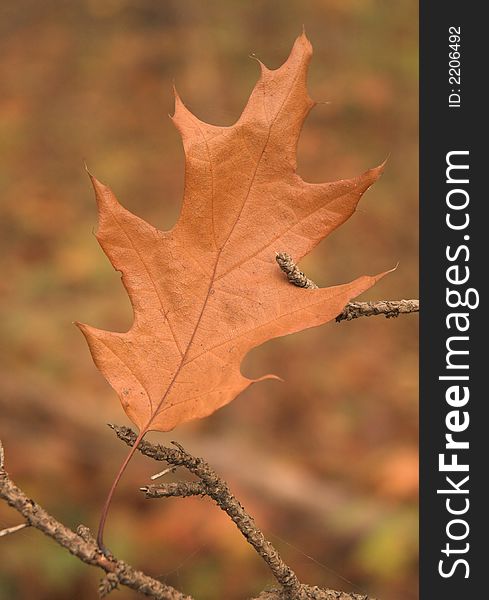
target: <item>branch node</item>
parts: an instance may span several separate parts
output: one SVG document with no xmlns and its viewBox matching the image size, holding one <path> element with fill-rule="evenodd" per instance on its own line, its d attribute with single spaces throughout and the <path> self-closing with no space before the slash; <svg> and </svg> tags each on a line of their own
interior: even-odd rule
<svg viewBox="0 0 489 600">
<path fill-rule="evenodd" d="M 79 524 L 76 529 L 76 533 L 81 537 L 83 541 L 91 543 L 95 543 L 95 539 L 91 533 L 90 529 L 86 526 L 82 524 Z"/>
<path fill-rule="evenodd" d="M 290 256 L 285 252 L 278 252 L 276 255 L 276 261 L 281 269 L 286 275 L 289 282 L 301 288 L 317 289 L 318 287 L 312 280 L 308 279 L 306 275 L 299 269 Z"/>
<path fill-rule="evenodd" d="M 347 304 L 342 312 L 336 318 L 336 322 L 340 322 L 344 320 L 349 321 L 362 316 L 371 316 L 383 314 L 387 318 L 395 318 L 402 314 L 419 312 L 419 300 L 411 300 L 389 301 L 365 302 L 351 302 Z M 280 252 L 276 254 L 276 260 L 280 268 L 286 275 L 290 283 L 299 287 L 312 289 L 316 289 L 319 287 L 300 270 L 287 253 Z"/>
<path fill-rule="evenodd" d="M 179 495 L 190 495 L 205 494 L 212 498 L 220 508 L 228 514 L 243 535 L 269 567 L 282 589 L 263 592 L 256 600 L 368 600 L 364 596 L 314 588 L 300 583 L 293 571 L 284 563 L 275 548 L 267 541 L 250 516 L 230 491 L 225 481 L 219 477 L 205 461 L 186 453 L 178 443 L 180 451 L 144 442 L 137 448 L 141 453 L 157 460 L 165 460 L 171 464 L 182 465 L 201 480 L 196 482 L 179 482 L 150 486 L 141 489 L 148 492 L 154 489 L 177 490 Z M 26 523 L 39 530 L 87 564 L 103 569 L 106 573 L 99 586 L 100 597 L 104 598 L 112 591 L 122 585 L 157 600 L 193 600 L 189 596 L 164 583 L 149 576 L 112 556 L 107 557 L 100 549 L 86 526 L 78 525 L 76 533 L 63 525 L 27 496 L 10 480 L 3 467 L 2 446 L 0 441 L 0 499 L 4 500 L 26 519 Z M 133 445 L 138 437 L 130 428 L 110 425 L 119 438 L 129 445 Z M 191 493 L 181 494 L 185 490 Z"/>
<path fill-rule="evenodd" d="M 22 515 L 28 524 L 37 529 L 52 539 L 86 564 L 99 567 L 105 571 L 107 575 L 100 585 L 100 593 L 102 597 L 114 589 L 118 584 L 123 585 L 157 600 L 191 600 L 189 596 L 164 583 L 149 576 L 112 556 L 107 557 L 99 548 L 86 527 L 82 525 L 78 527 L 76 533 L 58 521 L 30 498 L 12 482 L 3 468 L 0 468 L 0 498 Z"/>
<path fill-rule="evenodd" d="M 115 573 L 108 573 L 105 577 L 101 579 L 98 588 L 99 597 L 104 598 L 110 594 L 113 590 L 118 588 L 119 582 L 119 576 Z"/>
<path fill-rule="evenodd" d="M 266 563 L 284 591 L 284 597 L 296 600 L 303 600 L 300 594 L 301 584 L 293 571 L 283 561 L 277 551 L 265 537 L 252 518 L 231 492 L 227 484 L 210 466 L 204 459 L 195 457 L 187 452 L 182 445 L 174 441 L 170 442 L 181 452 L 161 446 L 157 446 L 146 441 L 138 447 L 141 453 L 157 460 L 164 460 L 173 465 L 182 465 L 191 473 L 199 478 L 200 482 L 179 482 L 146 486 L 142 490 L 148 498 L 179 496 L 207 495 L 229 516 L 249 543 Z M 134 443 L 135 433 L 128 428 L 113 427 L 119 438 L 129 445 Z"/>
<path fill-rule="evenodd" d="M 172 446 L 173 445 L 183 453 L 186 455 L 188 454 L 184 448 L 181 444 L 175 441 L 171 441 Z"/>
</svg>

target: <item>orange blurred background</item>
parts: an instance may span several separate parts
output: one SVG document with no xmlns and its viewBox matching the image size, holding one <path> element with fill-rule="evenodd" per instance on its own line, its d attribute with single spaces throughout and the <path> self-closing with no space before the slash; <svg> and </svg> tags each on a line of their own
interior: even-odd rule
<svg viewBox="0 0 489 600">
<path fill-rule="evenodd" d="M 171 227 L 178 213 L 183 189 L 183 153 L 177 132 L 166 115 L 173 111 L 172 81 L 191 110 L 206 121 L 230 125 L 238 116 L 259 73 L 251 52 L 273 69 L 284 61 L 303 24 L 315 49 L 308 85 L 312 98 L 321 101 L 308 118 L 299 147 L 299 173 L 309 182 L 354 176 L 390 156 L 384 177 L 366 194 L 356 214 L 301 263 L 307 274 L 321 285 L 336 284 L 399 265 L 398 269 L 363 296 L 367 299 L 417 298 L 418 72 L 417 3 L 412 0 L 282 0 L 246 2 L 182 0 L 86 0 L 77 2 L 21 0 L 0 7 L 0 126 L 2 347 L 1 352 L 0 426 L 9 474 L 23 489 L 69 527 L 83 523 L 95 530 L 102 501 L 126 450 L 104 423 L 128 423 L 116 396 L 93 365 L 84 340 L 72 323 L 76 319 L 108 330 L 127 330 L 132 309 L 116 274 L 91 235 L 97 222 L 93 194 L 83 166 L 84 159 L 97 177 L 111 186 L 126 207 L 160 228 Z M 257 384 L 213 416 L 149 438 L 166 443 L 175 438 L 195 454 L 204 456 L 218 470 L 303 582 L 368 594 L 383 600 L 414 600 L 418 597 L 417 434 L 417 315 L 394 319 L 372 318 L 325 326 L 273 341 L 252 352 L 242 366 L 249 377 L 274 372 L 287 381 Z M 118 489 L 106 530 L 107 545 L 121 558 L 201 600 L 242 600 L 273 584 L 272 576 L 226 516 L 207 499 L 144 500 L 138 491 L 161 466 L 137 455 Z M 100 573 L 78 561 L 35 530 L 25 530 L 0 540 L 0 598 L 10 599 L 71 600 L 95 598 Z M 0 528 L 19 523 L 19 515 L 0 504 Z M 117 598 L 135 598 L 137 594 L 122 589 Z"/>
</svg>

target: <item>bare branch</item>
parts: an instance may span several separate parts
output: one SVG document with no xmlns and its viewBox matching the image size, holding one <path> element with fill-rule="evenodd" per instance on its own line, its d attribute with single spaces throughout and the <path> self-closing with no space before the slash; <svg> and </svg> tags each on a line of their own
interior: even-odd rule
<svg viewBox="0 0 489 600">
<path fill-rule="evenodd" d="M 302 596 L 308 600 L 376 600 L 370 596 L 360 594 L 343 592 L 330 589 L 323 589 L 316 586 L 310 586 L 304 585 L 303 590 L 305 596 Z M 252 600 L 284 600 L 283 592 L 274 589 L 262 592 L 258 597 Z"/>
<path fill-rule="evenodd" d="M 208 495 L 231 518 L 245 538 L 267 564 L 282 588 L 282 590 L 271 591 L 259 597 L 263 600 L 283 600 L 287 599 L 300 600 L 368 600 L 367 596 L 352 595 L 332 590 L 326 590 L 301 584 L 293 571 L 283 561 L 278 552 L 259 529 L 252 518 L 231 492 L 226 482 L 214 472 L 207 462 L 190 454 L 179 444 L 172 442 L 177 449 L 152 444 L 146 441 L 139 442 L 138 450 L 143 454 L 157 461 L 165 461 L 171 465 L 185 467 L 200 479 L 200 482 L 189 483 L 183 482 L 161 485 L 152 485 L 141 488 L 147 498 L 166 497 L 170 495 Z M 133 445 L 138 437 L 129 427 L 110 425 L 120 439 L 129 445 Z"/>
<path fill-rule="evenodd" d="M 344 320 L 351 320 L 363 316 L 383 315 L 387 318 L 397 317 L 401 314 L 405 314 L 419 312 L 419 300 L 415 299 L 410 300 L 390 301 L 362 302 L 349 302 L 341 314 L 336 317 L 337 322 Z"/>
<path fill-rule="evenodd" d="M 282 589 L 263 591 L 256 600 L 375 600 L 366 596 L 309 586 L 300 583 L 293 572 L 283 562 L 277 552 L 258 529 L 253 520 L 231 493 L 226 483 L 216 475 L 206 462 L 189 454 L 177 443 L 175 449 L 152 445 L 142 441 L 137 450 L 156 460 L 164 460 L 176 466 L 181 465 L 200 478 L 201 482 L 180 482 L 157 486 L 153 485 L 143 489 L 149 497 L 156 497 L 176 495 L 208 495 L 229 515 L 249 542 L 267 563 L 281 585 Z M 135 569 L 126 563 L 102 552 L 87 527 L 81 524 L 77 528 L 76 533 L 58 521 L 31 499 L 11 481 L 3 466 L 3 448 L 0 441 L 0 496 L 27 520 L 22 526 L 32 526 L 51 538 L 86 564 L 101 568 L 106 574 L 99 584 L 99 594 L 102 599 L 121 584 L 156 600 L 193 600 L 189 596 Z M 133 431 L 125 427 L 111 426 L 119 437 L 129 445 L 133 444 L 137 437 Z"/>
<path fill-rule="evenodd" d="M 342 313 L 336 317 L 336 321 L 351 320 L 363 316 L 383 315 L 387 318 L 399 316 L 401 314 L 419 312 L 419 300 L 411 300 L 389 301 L 361 302 L 351 302 L 347 304 Z M 296 286 L 311 289 L 316 289 L 319 287 L 302 272 L 287 253 L 283 252 L 276 253 L 276 261 L 281 269 L 286 275 L 289 282 Z"/>
<path fill-rule="evenodd" d="M 25 528 L 30 526 L 29 523 L 21 523 L 21 524 L 0 530 L 0 537 L 3 537 L 12 534 Z"/>
<path fill-rule="evenodd" d="M 201 482 L 173 482 L 175 483 L 155 484 L 139 488 L 144 493 L 146 498 L 176 497 L 201 496 L 207 495 L 206 487 Z"/>
<path fill-rule="evenodd" d="M 83 527 L 76 533 L 58 521 L 30 498 L 12 482 L 3 467 L 3 449 L 0 442 L 0 497 L 24 517 L 29 525 L 39 530 L 87 564 L 101 568 L 109 575 L 113 585 L 116 578 L 118 583 L 158 600 L 192 600 L 189 596 L 183 594 L 174 588 L 154 579 L 112 556 L 105 556 L 89 533 L 87 528 Z"/>
<path fill-rule="evenodd" d="M 300 598 L 301 584 L 292 570 L 283 561 L 277 551 L 258 528 L 252 518 L 233 495 L 225 481 L 217 475 L 203 459 L 194 457 L 185 451 L 179 444 L 175 443 L 176 449 L 169 448 L 158 445 L 154 445 L 146 441 L 139 442 L 138 450 L 143 454 L 159 461 L 165 461 L 174 466 L 183 466 L 199 478 L 206 494 L 223 510 L 228 514 L 243 535 L 269 567 L 273 574 L 290 598 Z M 117 436 L 127 444 L 131 446 L 135 443 L 137 436 L 130 428 L 111 425 Z M 153 497 L 152 493 L 156 486 L 148 486 L 149 497 Z"/>
</svg>

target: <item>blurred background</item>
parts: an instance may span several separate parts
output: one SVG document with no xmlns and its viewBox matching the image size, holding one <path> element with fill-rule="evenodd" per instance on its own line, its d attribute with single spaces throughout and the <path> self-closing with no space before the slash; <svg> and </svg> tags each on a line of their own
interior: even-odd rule
<svg viewBox="0 0 489 600">
<path fill-rule="evenodd" d="M 0 154 L 1 210 L 0 240 L 1 340 L 0 436 L 5 444 L 7 467 L 15 481 L 59 519 L 74 528 L 80 521 L 95 530 L 102 501 L 126 450 L 104 423 L 128 423 L 116 396 L 93 365 L 85 341 L 72 323 L 75 319 L 109 330 L 126 331 L 131 321 L 131 307 L 119 279 L 92 235 L 96 222 L 95 206 L 83 160 L 99 179 L 110 185 L 125 206 L 160 228 L 169 228 L 177 218 L 183 189 L 183 153 L 177 132 L 166 115 L 173 112 L 172 81 L 191 110 L 204 120 L 227 125 L 235 122 L 259 73 L 256 62 L 247 57 L 253 52 L 272 69 L 283 63 L 304 24 L 315 50 L 308 84 L 312 98 L 321 101 L 308 118 L 299 147 L 299 172 L 308 181 L 323 181 L 353 176 L 389 157 L 385 176 L 366 194 L 357 213 L 301 264 L 308 275 L 322 285 L 341 283 L 400 265 L 362 299 L 417 298 L 417 85 L 417 2 L 369 0 L 206 1 L 190 0 L 20 1 L 0 4 Z M 270 342 L 250 354 L 241 368 L 249 377 L 274 372 L 287 381 L 257 384 L 213 416 L 149 438 L 166 443 L 175 438 L 216 468 L 304 582 L 377 596 L 380 600 L 415 600 L 417 596 L 417 315 L 396 319 L 372 318 L 325 326 Z M 242 600 L 273 584 L 271 575 L 226 516 L 207 499 L 144 500 L 138 491 L 161 466 L 137 455 L 123 478 L 109 516 L 105 542 L 119 557 L 202 600 Z M 0 540 L 0 598 L 5 599 L 75 600 L 95 598 L 100 573 L 78 561 L 35 530 L 26 530 Z M 0 504 L 0 528 L 19 523 L 19 516 Z M 117 598 L 135 598 L 136 594 L 122 589 Z"/>
</svg>

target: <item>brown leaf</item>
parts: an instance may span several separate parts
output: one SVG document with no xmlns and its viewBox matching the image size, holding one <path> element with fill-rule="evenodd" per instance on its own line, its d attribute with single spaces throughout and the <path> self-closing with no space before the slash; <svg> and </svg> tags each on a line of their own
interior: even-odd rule
<svg viewBox="0 0 489 600">
<path fill-rule="evenodd" d="M 186 161 L 184 202 L 180 216 L 173 230 L 161 232 L 122 207 L 109 188 L 92 178 L 99 210 L 98 241 L 121 277 L 133 305 L 134 323 L 127 333 L 112 333 L 78 323 L 87 340 L 95 363 L 119 395 L 125 411 L 141 431 L 152 430 L 168 431 L 183 421 L 208 415 L 227 403 L 255 381 L 244 377 L 240 371 L 240 363 L 249 350 L 272 338 L 320 325 L 334 318 L 350 299 L 372 286 L 383 275 L 361 277 L 348 284 L 310 291 L 292 286 L 275 263 L 275 252 L 285 250 L 297 261 L 352 214 L 361 196 L 382 173 L 382 165 L 352 179 L 320 184 L 305 183 L 296 173 L 296 148 L 303 121 L 314 104 L 306 91 L 306 75 L 313 49 L 304 34 L 297 39 L 286 63 L 273 72 L 260 63 L 262 73 L 239 120 L 231 128 L 206 124 L 190 113 L 177 95 L 173 120 L 183 139 Z"/>
</svg>

